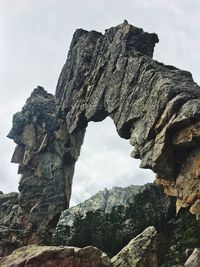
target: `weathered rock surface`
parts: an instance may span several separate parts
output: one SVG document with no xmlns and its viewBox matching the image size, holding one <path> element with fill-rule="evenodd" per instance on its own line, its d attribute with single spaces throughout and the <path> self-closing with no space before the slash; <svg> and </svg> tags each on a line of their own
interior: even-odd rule
<svg viewBox="0 0 200 267">
<path fill-rule="evenodd" d="M 43 88 L 39 87 L 34 91 L 21 112 L 14 115 L 12 129 L 8 136 L 18 144 L 11 161 L 19 164 L 19 172 L 22 176 L 19 187 L 19 193 L 14 216 L 8 217 L 15 236 L 18 236 L 19 225 L 24 237 L 20 236 L 18 244 L 49 243 L 61 212 L 68 207 L 71 191 L 74 164 L 78 158 L 87 125 L 91 121 L 100 121 L 110 116 L 113 120 L 120 137 L 130 139 L 130 143 L 134 146 L 133 157 L 141 159 L 141 167 L 152 169 L 157 175 L 156 182 L 165 186 L 165 193 L 177 197 L 177 212 L 182 208 L 188 207 L 193 214 L 200 216 L 200 175 L 199 160 L 200 154 L 199 143 L 200 93 L 199 86 L 193 81 L 192 76 L 189 72 L 180 70 L 172 66 L 167 66 L 152 59 L 154 47 L 158 40 L 157 35 L 143 32 L 144 31 L 125 22 L 106 31 L 104 35 L 94 31 L 77 30 L 74 34 L 66 62 L 61 73 L 58 83 L 55 96 L 47 93 Z M 12 240 L 8 232 L 7 240 Z"/>
<path fill-rule="evenodd" d="M 23 235 L 21 229 L 22 228 L 20 224 L 20 208 L 18 204 L 17 197 L 18 199 L 18 193 L 17 193 L 11 192 L 13 193 L 5 194 L 0 194 L 0 255 L 6 255 L 13 251 L 12 250 L 21 246 L 23 246 L 23 243 L 19 235 Z"/>
<path fill-rule="evenodd" d="M 161 230 L 166 223 L 173 217 L 175 216 L 175 210 L 171 199 L 165 195 L 162 188 L 154 184 L 149 184 L 142 186 L 130 186 L 125 188 L 115 187 L 113 189 L 101 191 L 86 201 L 76 206 L 64 211 L 61 215 L 55 231 L 53 235 L 53 245 L 69 245 L 83 247 L 89 245 L 93 245 L 106 252 L 109 256 L 113 256 L 117 253 L 133 238 L 149 226 L 154 225 L 156 228 Z"/>
<path fill-rule="evenodd" d="M 73 247 L 64 247 L 42 246 L 33 245 L 31 246 L 23 247 L 16 250 L 8 256 L 0 259 L 0 266 L 3 267 L 56 267 L 54 266 L 61 267 L 71 267 L 69 266 L 78 267 L 110 267 L 111 265 L 110 259 L 106 256 L 107 255 L 96 248 L 92 247 L 86 247 L 81 249 Z"/>
<path fill-rule="evenodd" d="M 49 244 L 52 232 L 56 225 L 61 212 L 68 207 L 71 194 L 71 188 L 74 169 L 74 162 L 77 160 L 82 142 L 82 137 L 78 138 L 76 134 L 73 137 L 69 135 L 65 122 L 56 116 L 57 103 L 55 97 L 45 91 L 42 87 L 38 87 L 33 92 L 21 111 L 14 115 L 13 120 L 13 126 L 8 136 L 18 143 L 12 158 L 12 162 L 19 164 L 18 172 L 22 175 L 19 184 L 19 193 L 16 199 L 14 208 L 12 202 L 10 206 L 4 204 L 7 215 L 2 215 L 1 223 L 4 230 L 6 240 L 11 243 L 15 240 L 15 248 L 23 245 L 35 243 L 37 244 L 42 243 Z M 6 236 L 5 229 L 8 225 L 13 233 Z M 6 195 L 0 196 L 5 201 Z"/>
<path fill-rule="evenodd" d="M 200 251 L 199 249 L 195 249 L 186 262 L 184 266 L 187 267 L 199 267 L 200 265 Z"/>
<path fill-rule="evenodd" d="M 111 259 L 111 261 L 113 265 L 113 267 L 148 267 L 146 266 L 154 267 L 158 267 L 157 255 L 156 236 L 156 229 L 151 226 L 146 229 L 139 235 L 129 242 L 127 246 L 126 246 L 115 256 Z"/>
<path fill-rule="evenodd" d="M 123 138 L 129 139 L 134 148 L 133 157 L 141 158 L 141 167 L 152 169 L 157 175 L 157 182 L 164 185 L 166 193 L 177 197 L 177 211 L 182 207 L 191 207 L 190 211 L 196 215 L 200 215 L 199 202 L 199 170 L 198 165 L 199 159 L 199 140 L 198 125 L 200 114 L 200 93 L 199 86 L 194 82 L 190 73 L 152 60 L 154 46 L 158 39 L 155 34 L 148 34 L 126 22 L 108 30 L 103 35 L 93 31 L 87 32 L 79 29 L 75 32 L 67 59 L 60 76 L 57 87 L 56 96 L 60 104 L 61 115 L 66 121 L 69 132 L 73 134 L 86 127 L 89 121 L 99 121 L 108 116 L 112 118 L 119 135 Z"/>
</svg>

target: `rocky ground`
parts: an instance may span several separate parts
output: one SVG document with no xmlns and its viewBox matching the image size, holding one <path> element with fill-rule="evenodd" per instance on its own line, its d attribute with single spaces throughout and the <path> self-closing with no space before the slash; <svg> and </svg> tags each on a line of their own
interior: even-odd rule
<svg viewBox="0 0 200 267">
<path fill-rule="evenodd" d="M 136 237 L 114 257 L 111 259 L 104 253 L 98 249 L 94 247 L 89 246 L 84 248 L 70 247 L 37 246 L 35 245 L 23 247 L 16 250 L 8 256 L 1 259 L 0 260 L 1 267 L 53 267 L 57 266 L 62 267 L 71 267 L 69 266 L 78 267 L 126 267 L 139 266 L 137 267 L 147 266 L 158 267 L 157 262 L 155 242 L 156 231 L 154 227 L 148 227 L 145 231 Z"/>
<path fill-rule="evenodd" d="M 129 242 L 148 227 L 152 225 L 156 228 L 157 232 L 156 236 L 157 240 L 156 250 L 158 266 L 166 267 L 183 265 L 188 256 L 187 251 L 191 252 L 196 247 L 200 247 L 200 221 L 197 221 L 194 215 L 190 214 L 187 210 L 182 210 L 176 216 L 175 205 L 175 199 L 165 195 L 162 188 L 155 184 L 148 184 L 143 186 L 131 186 L 124 188 L 116 187 L 110 190 L 101 191 L 89 199 L 82 203 L 63 212 L 57 225 L 56 230 L 53 235 L 52 243 L 58 245 L 75 245 L 83 247 L 89 245 L 96 246 L 107 253 L 111 257 L 117 253 Z"/>
<path fill-rule="evenodd" d="M 127 266 L 178 267 L 182 266 L 192 252 L 196 247 L 200 247 L 200 221 L 197 221 L 194 215 L 190 214 L 187 210 L 182 210 L 176 216 L 175 207 L 175 199 L 164 194 L 163 189 L 159 186 L 155 184 L 148 184 L 143 186 L 131 186 L 124 188 L 115 187 L 110 190 L 105 189 L 79 205 L 63 211 L 58 222 L 49 247 L 38 247 L 30 246 L 18 250 L 12 254 L 8 258 L 4 258 L 0 262 L 0 266 L 21 266 L 21 260 L 25 261 L 27 266 L 32 263 L 32 257 L 35 265 L 30 267 L 43 266 L 46 260 L 39 265 L 40 261 L 43 257 L 48 260 L 49 267 L 54 266 L 51 258 L 55 256 L 55 263 L 59 262 L 60 266 L 67 266 L 68 259 L 64 257 L 60 260 L 61 255 L 69 255 L 63 252 L 63 247 L 72 254 L 72 247 L 79 247 L 83 249 L 83 256 L 85 250 L 82 248 L 90 246 L 89 253 L 96 253 L 95 247 L 106 253 L 110 257 L 109 261 L 112 266 L 118 266 L 123 267 Z M 16 210 L 16 203 L 17 193 L 11 193 L 6 195 L 0 194 L 1 204 L 1 208 L 4 208 L 4 212 L 1 209 L 1 216 L 7 211 L 8 219 L 5 215 L 1 217 L 9 221 L 10 209 Z M 16 243 L 8 243 L 3 239 L 4 231 L 11 232 L 11 228 L 8 224 L 6 228 L 1 228 L 1 234 L 2 238 L 0 242 L 1 246 L 10 247 L 8 254 L 16 247 L 12 247 Z M 78 261 L 73 255 L 73 264 Z M 103 266 L 105 265 L 92 265 L 85 266 Z M 72 265 L 77 267 L 85 265 Z M 146 263 L 151 261 L 151 266 Z M 13 242 L 18 240 L 13 238 Z M 42 250 L 41 254 L 37 252 Z M 79 263 L 83 264 L 80 259 Z"/>
<path fill-rule="evenodd" d="M 92 247 L 87 247 L 82 249 L 73 247 L 61 247 L 45 246 L 41 246 L 31 245 L 33 246 L 28 246 L 17 249 L 13 253 L 6 257 L 0 260 L 0 266 L 3 267 L 35 267 L 71 267 L 69 266 L 78 267 L 111 267 L 111 263 L 109 258 L 102 252 L 96 248 Z"/>
</svg>

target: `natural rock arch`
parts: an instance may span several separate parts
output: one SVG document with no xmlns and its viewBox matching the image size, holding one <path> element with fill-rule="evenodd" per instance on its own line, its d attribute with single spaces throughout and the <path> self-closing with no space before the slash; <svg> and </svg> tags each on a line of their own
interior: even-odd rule
<svg viewBox="0 0 200 267">
<path fill-rule="evenodd" d="M 132 158 L 130 155 L 132 148 L 128 139 L 120 138 L 116 131 L 115 125 L 111 119 L 108 117 L 100 122 L 89 122 L 86 131 L 83 144 L 81 148 L 81 152 L 78 161 L 76 162 L 75 171 L 73 178 L 72 192 L 70 200 L 70 207 L 73 207 L 91 197 L 99 191 L 105 189 L 105 188 L 110 189 L 114 186 L 121 187 L 126 187 L 133 184 L 136 185 L 142 185 L 153 182 L 155 178 L 155 174 L 151 170 L 139 168 L 140 160 Z"/>
<path fill-rule="evenodd" d="M 134 146 L 133 157 L 141 159 L 141 168 L 151 168 L 157 175 L 157 183 L 164 185 L 166 193 L 177 197 L 177 211 L 182 207 L 190 207 L 190 212 L 200 216 L 199 199 L 199 177 L 200 173 L 199 162 L 199 141 L 200 91 L 189 72 L 180 70 L 172 66 L 167 66 L 152 59 L 154 47 L 158 40 L 157 35 L 143 32 L 144 31 L 125 22 L 106 31 L 104 35 L 94 31 L 77 30 L 74 34 L 66 62 L 63 68 L 58 82 L 55 96 L 48 94 L 41 86 L 35 89 L 26 103 L 21 112 L 14 115 L 12 129 L 8 136 L 18 143 L 11 162 L 19 163 L 19 171 L 22 175 L 19 187 L 18 206 L 14 214 L 22 228 L 29 231 L 28 238 L 23 236 L 22 243 L 31 243 L 48 242 L 61 211 L 67 207 L 70 199 L 74 165 L 79 155 L 88 121 L 101 121 L 109 115 L 113 120 L 119 135 L 123 138 L 130 139 L 130 143 Z"/>
</svg>

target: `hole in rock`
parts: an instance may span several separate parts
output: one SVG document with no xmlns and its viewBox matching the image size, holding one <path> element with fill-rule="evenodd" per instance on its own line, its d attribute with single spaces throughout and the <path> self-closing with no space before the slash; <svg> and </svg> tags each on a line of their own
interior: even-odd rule
<svg viewBox="0 0 200 267">
<path fill-rule="evenodd" d="M 87 128 L 84 142 L 82 146 L 80 156 L 76 164 L 74 177 L 73 179 L 72 194 L 70 204 L 71 207 L 87 199 L 99 191 L 105 188 L 111 189 L 114 186 L 125 187 L 131 185 L 142 185 L 151 182 L 155 179 L 155 174 L 150 170 L 139 169 L 140 160 L 133 159 L 130 154 L 133 149 L 128 140 L 122 139 L 117 133 L 113 122 L 110 118 L 106 118 L 104 121 L 96 123 L 90 122 Z"/>
</svg>

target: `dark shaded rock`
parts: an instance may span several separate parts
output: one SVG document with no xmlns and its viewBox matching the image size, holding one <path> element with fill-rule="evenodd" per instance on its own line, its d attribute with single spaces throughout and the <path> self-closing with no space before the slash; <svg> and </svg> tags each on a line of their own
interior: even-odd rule
<svg viewBox="0 0 200 267">
<path fill-rule="evenodd" d="M 12 254 L 4 258 L 0 259 L 0 266 L 3 267 L 56 267 L 54 266 L 65 267 L 69 266 L 78 267 L 111 267 L 110 259 L 106 256 L 107 255 L 96 248 L 92 247 L 86 247 L 81 249 L 73 247 L 64 247 L 42 246 L 33 245 L 31 246 L 23 247 L 14 251 Z"/>
<path fill-rule="evenodd" d="M 127 246 L 126 246 L 115 256 L 111 259 L 111 261 L 113 265 L 113 267 L 148 267 L 146 266 L 154 267 L 158 267 L 157 255 L 156 234 L 157 233 L 155 228 L 151 226 L 146 229 L 140 234 L 130 241 Z"/>
<path fill-rule="evenodd" d="M 106 252 L 108 255 L 113 256 L 118 252 L 133 238 L 144 230 L 148 226 L 153 225 L 160 230 L 175 213 L 172 202 L 163 192 L 162 188 L 154 184 L 149 184 L 142 186 L 131 186 L 124 188 L 114 187 L 114 189 L 101 191 L 89 199 L 82 203 L 63 212 L 62 213 L 53 236 L 53 245 L 74 245 L 82 247 L 89 245 L 95 246 Z"/>
<path fill-rule="evenodd" d="M 17 197 L 18 199 L 18 193 L 12 192 L 13 193 L 4 194 L 0 194 L 0 255 L 5 255 L 9 254 L 13 250 L 23 245 L 23 244 L 22 240 L 19 240 L 22 233 L 21 228 L 22 228 L 20 224 L 20 208 L 18 204 Z"/>
<path fill-rule="evenodd" d="M 17 204 L 17 201 L 18 193 L 14 192 L 10 192 L 12 193 L 4 194 L 0 194 L 0 221 L 1 223 L 3 219 L 5 221 L 7 216 L 9 216 L 12 210 L 13 206 Z"/>
</svg>

